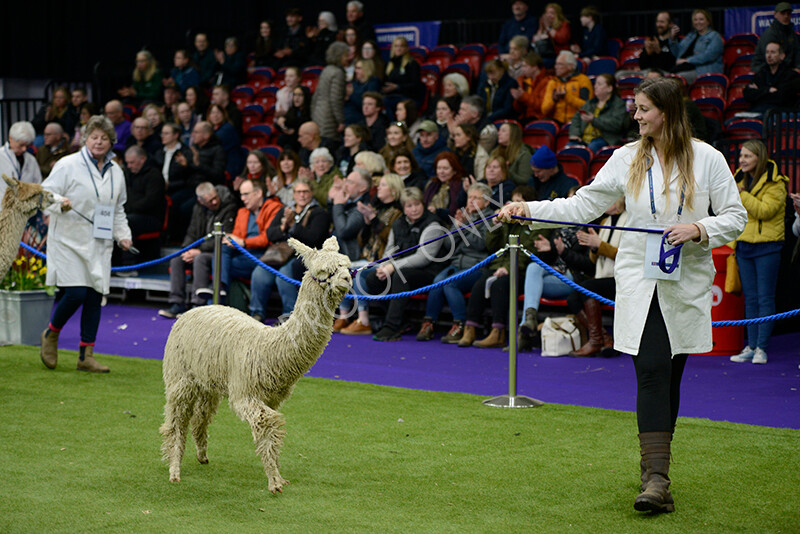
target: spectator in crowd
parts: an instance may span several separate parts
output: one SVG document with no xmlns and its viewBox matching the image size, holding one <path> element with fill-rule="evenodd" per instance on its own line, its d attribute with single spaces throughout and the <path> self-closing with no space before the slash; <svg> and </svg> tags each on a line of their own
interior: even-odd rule
<svg viewBox="0 0 800 534">
<path fill-rule="evenodd" d="M 302 177 L 292 183 L 293 201 L 274 217 L 267 230 L 267 238 L 271 244 L 285 242 L 291 237 L 312 248 L 321 248 L 323 243 L 328 236 L 331 222 L 330 214 L 313 197 L 311 183 Z M 265 311 L 273 285 L 277 285 L 282 302 L 282 309 L 284 317 L 293 311 L 299 288 L 277 277 L 273 272 L 257 266 L 252 270 L 251 281 L 251 297 L 249 309 L 252 317 L 259 322 L 263 322 L 266 316 Z M 299 260 L 295 255 L 282 265 L 271 265 L 289 278 L 295 275 L 295 265 Z"/>
<path fill-rule="evenodd" d="M 8 132 L 8 140 L 2 148 L 4 153 L 0 160 L 0 173 L 24 182 L 38 184 L 42 182 L 42 173 L 35 157 L 28 151 L 28 147 L 32 145 L 35 137 L 35 131 L 33 125 L 26 121 L 13 123 Z M 7 187 L 6 183 L 3 179 L 0 184 L 0 199 L 4 197 Z M 2 210 L 2 204 L 0 204 L 0 210 Z"/>
<path fill-rule="evenodd" d="M 186 102 L 198 120 L 202 120 L 209 104 L 209 99 L 204 90 L 198 87 L 189 87 L 186 91 L 184 97 Z M 227 108 L 227 104 L 225 104 L 226 110 Z M 231 114 L 229 110 L 229 117 Z"/>
<path fill-rule="evenodd" d="M 458 110 L 462 99 L 470 94 L 470 86 L 468 80 L 460 73 L 452 72 L 445 75 L 442 79 L 442 96 L 447 102 L 451 109 Z"/>
<path fill-rule="evenodd" d="M 31 122 L 33 125 L 37 135 L 42 135 L 47 124 L 54 122 L 59 123 L 63 129 L 63 131 L 72 133 L 78 120 L 78 112 L 70 107 L 70 93 L 65 87 L 59 86 L 53 92 L 53 96 L 51 102 L 45 105 L 40 108 Z M 41 146 L 41 139 L 38 140 L 37 146 Z"/>
<path fill-rule="evenodd" d="M 390 122 L 383 109 L 384 103 L 383 98 L 379 92 L 368 92 L 363 94 L 362 103 L 362 113 L 364 118 L 362 125 L 369 131 L 367 146 L 373 151 L 379 151 L 384 145 L 386 141 L 386 130 Z"/>
<path fill-rule="evenodd" d="M 113 147 L 113 150 L 121 154 L 126 148 L 128 139 L 131 134 L 131 122 L 126 119 L 123 113 L 123 104 L 118 100 L 111 100 L 104 107 L 105 116 L 111 121 L 114 127 L 116 136 L 116 142 Z"/>
<path fill-rule="evenodd" d="M 484 67 L 485 77 L 478 86 L 477 93 L 484 101 L 486 106 L 485 110 L 488 121 L 493 121 L 510 118 L 514 118 L 513 99 L 510 89 L 519 88 L 516 80 L 509 76 L 506 64 L 496 58 L 485 63 Z"/>
<path fill-rule="evenodd" d="M 533 120 L 543 119 L 542 106 L 548 83 L 551 77 L 544 67 L 544 63 L 540 55 L 535 52 L 530 52 L 524 57 L 518 80 L 518 87 L 510 89 L 511 95 L 514 100 L 513 106 L 515 111 L 524 123 Z"/>
<path fill-rule="evenodd" d="M 166 208 L 166 191 L 165 182 L 159 170 L 148 163 L 148 155 L 142 147 L 134 145 L 128 148 L 125 153 L 125 178 L 127 199 L 125 203 L 125 212 L 135 245 L 139 245 L 135 242 L 136 236 L 144 233 L 157 232 L 161 230 L 164 220 Z M 131 265 L 137 262 L 137 258 L 123 250 L 120 260 L 121 265 Z M 144 254 L 140 260 L 151 260 L 157 257 L 159 251 L 157 247 L 151 256 Z M 128 276 L 136 271 L 124 271 Z"/>
<path fill-rule="evenodd" d="M 447 151 L 447 147 L 446 138 L 439 136 L 439 129 L 436 123 L 429 120 L 424 120 L 420 127 L 420 140 L 414 148 L 412 152 L 416 161 L 426 176 L 434 176 L 436 172 L 434 162 L 439 153 Z"/>
<path fill-rule="evenodd" d="M 679 73 L 690 83 L 694 82 L 698 75 L 709 73 L 724 73 L 723 60 L 723 40 L 719 33 L 712 29 L 712 21 L 710 13 L 704 9 L 695 9 L 692 14 L 693 29 L 681 42 L 677 41 L 677 37 L 680 32 L 680 27 L 673 25 L 671 32 L 670 48 L 677 61 L 671 71 Z"/>
<path fill-rule="evenodd" d="M 770 160 L 767 148 L 760 140 L 749 140 L 742 145 L 739 158 L 739 168 L 734 176 L 740 193 L 741 201 L 747 211 L 748 219 L 744 231 L 736 240 L 736 256 L 745 302 L 745 316 L 748 320 L 775 314 L 775 294 L 785 235 L 785 216 L 788 178 L 780 174 L 779 168 L 774 161 Z M 747 324 L 747 344 L 741 353 L 730 358 L 734 362 L 767 363 L 767 349 L 774 322 L 768 321 L 762 324 Z"/>
<path fill-rule="evenodd" d="M 211 104 L 214 104 L 224 109 L 228 117 L 228 121 L 232 124 L 238 134 L 241 135 L 243 122 L 241 113 L 237 106 L 230 98 L 230 87 L 226 85 L 218 85 L 213 88 L 212 93 Z M 208 121 L 208 107 L 201 112 L 203 117 Z"/>
<path fill-rule="evenodd" d="M 159 310 L 158 315 L 167 318 L 176 318 L 187 310 L 186 301 L 187 282 L 185 272 L 190 267 L 192 271 L 191 302 L 193 306 L 204 305 L 212 294 L 211 285 L 212 262 L 214 244 L 213 240 L 205 240 L 195 247 L 187 250 L 170 261 L 170 279 L 169 308 Z M 225 234 L 233 233 L 236 205 L 229 189 L 222 185 L 215 186 L 209 182 L 201 182 L 195 189 L 197 201 L 193 209 L 190 224 L 181 245 L 184 248 L 214 231 L 214 223 L 221 222 L 222 230 Z"/>
<path fill-rule="evenodd" d="M 264 153 L 260 150 L 256 149 L 249 152 L 246 158 L 244 168 L 241 174 L 233 180 L 232 187 L 235 193 L 238 193 L 242 182 L 246 180 L 253 180 L 261 182 L 264 186 L 267 196 L 275 195 L 279 191 L 273 179 L 277 172 Z"/>
<path fill-rule="evenodd" d="M 300 149 L 300 145 L 298 141 L 298 133 L 301 125 L 311 121 L 311 94 L 308 86 L 300 85 L 293 90 L 292 95 L 292 105 L 284 116 L 275 119 L 274 124 L 281 133 L 277 140 L 277 144 L 283 147 L 291 148 L 296 151 Z"/>
<path fill-rule="evenodd" d="M 150 51 L 142 50 L 136 54 L 136 66 L 132 75 L 132 85 L 120 88 L 117 93 L 127 101 L 138 103 L 136 104 L 162 100 L 162 74 L 155 59 Z"/>
<path fill-rule="evenodd" d="M 564 51 L 558 54 L 555 64 L 555 77 L 551 78 L 546 88 L 542 105 L 542 112 L 544 117 L 553 119 L 562 124 L 568 123 L 574 115 L 593 95 L 593 90 L 591 82 L 587 76 L 581 73 L 577 67 L 577 62 L 573 52 Z"/>
<path fill-rule="evenodd" d="M 126 143 L 126 149 L 132 146 L 138 146 L 144 149 L 149 157 L 153 157 L 161 148 L 161 143 L 157 136 L 154 134 L 149 122 L 146 118 L 140 116 L 133 120 L 131 128 L 131 134 Z"/>
<path fill-rule="evenodd" d="M 253 56 L 255 65 L 261 67 L 274 67 L 277 59 L 273 56 L 276 50 L 276 40 L 273 31 L 273 24 L 271 20 L 262 20 L 259 25 L 259 33 L 255 40 Z"/>
<path fill-rule="evenodd" d="M 72 151 L 80 150 L 81 145 L 81 139 L 85 131 L 85 127 L 92 116 L 99 114 L 99 109 L 97 105 L 91 102 L 84 102 L 80 107 L 78 111 L 78 122 L 75 127 L 74 136 L 71 143 L 71 147 Z"/>
<path fill-rule="evenodd" d="M 450 223 L 451 218 L 455 216 L 459 208 L 459 196 L 462 190 L 462 182 L 466 176 L 457 156 L 453 152 L 447 151 L 438 154 L 433 163 L 435 171 L 435 175 L 431 177 L 423 193 L 423 199 L 428 211 L 434 214 L 446 224 Z"/>
<path fill-rule="evenodd" d="M 487 199 L 492 205 L 494 209 L 498 209 L 510 201 L 513 192 L 517 186 L 509 177 L 509 165 L 503 156 L 497 153 L 493 153 L 487 160 L 484 171 L 485 177 L 485 182 L 489 187 L 490 194 Z M 476 182 L 469 177 L 464 180 L 466 189 Z"/>
<path fill-rule="evenodd" d="M 190 143 L 192 130 L 198 121 L 198 116 L 193 111 L 190 105 L 185 102 L 178 103 L 176 118 L 176 124 L 179 128 L 181 141 L 186 147 Z"/>
<path fill-rule="evenodd" d="M 299 67 L 295 66 L 290 66 L 285 68 L 284 77 L 284 86 L 279 89 L 276 94 L 275 113 L 276 118 L 284 116 L 288 111 L 292 104 L 292 97 L 294 89 L 300 85 L 301 79 L 301 71 Z"/>
<path fill-rule="evenodd" d="M 333 200 L 331 210 L 334 232 L 338 240 L 341 253 L 345 254 L 353 261 L 359 260 L 361 252 L 358 238 L 362 229 L 365 225 L 364 219 L 357 208 L 358 202 L 365 204 L 370 201 L 369 192 L 371 185 L 371 177 L 369 172 L 363 169 L 355 169 L 343 180 L 335 180 L 329 192 L 329 197 Z"/>
<path fill-rule="evenodd" d="M 605 146 L 619 145 L 629 127 L 629 117 L 623 101 L 616 93 L 616 79 L 612 74 L 604 73 L 597 76 L 594 83 L 594 97 L 588 100 L 572 118 L 569 129 L 570 141 L 585 144 L 594 152 Z"/>
<path fill-rule="evenodd" d="M 465 295 L 482 275 L 481 270 L 476 270 L 450 284 L 432 289 L 428 294 L 425 316 L 420 329 L 416 337 L 417 341 L 428 341 L 434 338 L 434 328 L 446 300 L 453 316 L 453 324 L 447 335 L 442 338 L 443 343 L 457 343 L 462 337 L 466 316 L 466 300 Z M 470 269 L 487 256 L 483 224 L 459 230 L 459 237 L 455 239 L 455 248 L 449 261 L 433 280 L 433 284 L 443 281 L 457 273 Z M 492 191 L 484 184 L 478 183 L 473 185 L 468 189 L 466 207 L 458 210 L 453 220 L 455 228 L 459 229 L 475 221 L 491 216 L 494 208 L 488 204 Z M 487 221 L 486 227 L 492 224 Z"/>
<path fill-rule="evenodd" d="M 208 121 L 214 128 L 214 132 L 221 145 L 226 154 L 226 170 L 229 176 L 235 176 L 240 173 L 244 165 L 244 159 L 242 155 L 240 138 L 234 127 L 230 122 L 225 109 L 218 105 L 212 104 L 209 108 L 207 115 Z"/>
<path fill-rule="evenodd" d="M 352 170 L 355 164 L 354 157 L 360 152 L 368 149 L 369 132 L 362 124 L 352 124 L 345 128 L 343 139 L 343 144 L 337 152 L 336 156 L 339 170 L 342 176 L 347 176 Z"/>
<path fill-rule="evenodd" d="M 385 161 L 381 155 L 372 151 L 366 150 L 358 153 L 354 158 L 354 168 L 361 168 L 367 170 L 372 177 L 372 187 L 376 188 L 380 178 L 386 173 L 386 165 Z"/>
<path fill-rule="evenodd" d="M 395 119 L 406 124 L 408 128 L 412 143 L 417 143 L 419 139 L 419 129 L 423 121 L 423 118 L 419 117 L 417 103 L 411 99 L 405 99 L 397 103 L 395 110 Z"/>
<path fill-rule="evenodd" d="M 557 198 L 566 198 L 570 190 L 579 186 L 578 181 L 564 173 L 554 154 L 550 148 L 545 145 L 538 149 L 530 159 L 530 163 L 533 174 L 528 184 L 535 189 L 537 193 L 537 200 L 545 200 Z"/>
<path fill-rule="evenodd" d="M 344 67 L 347 82 L 352 81 L 354 74 L 355 63 L 358 58 L 358 55 L 361 45 L 356 29 L 349 26 L 344 30 L 344 42 L 348 48 L 346 61 Z"/>
<path fill-rule="evenodd" d="M 364 6 L 362 2 L 355 0 L 348 2 L 346 6 L 346 19 L 349 25 L 356 29 L 360 42 L 365 42 L 369 40 L 376 42 L 376 35 L 373 26 L 364 16 Z"/>
<path fill-rule="evenodd" d="M 448 146 L 456 155 L 467 176 L 473 176 L 478 180 L 484 179 L 484 171 L 485 165 L 488 159 L 488 154 L 484 148 L 478 144 L 478 133 L 474 125 L 468 124 L 458 124 L 448 142 Z"/>
<path fill-rule="evenodd" d="M 505 122 L 498 128 L 498 145 L 492 153 L 492 155 L 498 155 L 503 157 L 508 166 L 508 178 L 518 185 L 523 185 L 527 184 L 530 177 L 530 162 L 532 154 L 530 148 L 522 140 L 522 130 L 518 123 L 514 122 Z"/>
<path fill-rule="evenodd" d="M 179 88 L 181 95 L 185 92 L 188 87 L 200 85 L 200 73 L 191 65 L 188 52 L 184 49 L 178 49 L 175 53 L 173 58 L 174 66 L 170 72 L 170 76 L 162 80 L 164 87 L 175 86 Z"/>
<path fill-rule="evenodd" d="M 149 104 L 144 107 L 142 114 L 142 116 L 146 118 L 150 126 L 152 133 L 158 138 L 160 138 L 160 133 L 165 121 L 165 118 L 160 106 L 153 104 Z"/>
<path fill-rule="evenodd" d="M 182 93 L 178 87 L 170 85 L 164 88 L 163 98 L 164 98 L 163 104 L 160 108 L 163 114 L 164 122 L 175 122 L 177 114 L 177 107 L 182 98 Z"/>
<path fill-rule="evenodd" d="M 571 30 L 569 21 L 565 18 L 562 8 L 558 3 L 550 3 L 545 6 L 545 10 L 539 20 L 538 30 L 534 35 L 532 41 L 532 48 L 544 58 L 553 58 L 562 51 L 569 50 L 571 38 Z"/>
<path fill-rule="evenodd" d="M 497 130 L 493 123 L 487 120 L 484 115 L 485 105 L 484 100 L 480 97 L 475 95 L 471 95 L 462 99 L 458 113 L 448 125 L 450 135 L 454 132 L 456 125 L 461 124 L 473 124 L 479 133 L 479 144 L 489 153 L 495 148 L 497 141 Z"/>
<path fill-rule="evenodd" d="M 214 51 L 210 49 L 208 37 L 206 33 L 197 33 L 194 40 L 194 44 L 195 50 L 192 55 L 192 61 L 199 71 L 201 81 L 200 85 L 206 87 L 213 85 L 213 81 L 214 75 L 217 69 L 217 60 Z"/>
<path fill-rule="evenodd" d="M 527 36 L 521 35 L 517 35 L 512 38 L 509 44 L 509 53 L 501 59 L 507 66 L 508 70 L 508 74 L 511 78 L 516 79 L 521 75 L 521 70 L 523 63 L 523 59 L 530 49 L 530 42 Z"/>
<path fill-rule="evenodd" d="M 529 14 L 529 3 L 524 0 L 512 0 L 511 5 L 512 17 L 504 22 L 497 42 L 498 46 L 498 51 L 501 55 L 501 59 L 506 60 L 508 59 L 502 55 L 509 53 L 512 38 L 520 35 L 525 37 L 530 41 L 537 29 L 537 19 Z"/>
<path fill-rule="evenodd" d="M 344 106 L 344 112 L 345 124 L 359 123 L 364 122 L 364 115 L 362 111 L 362 107 L 363 97 L 368 93 L 374 93 L 380 90 L 381 84 L 373 69 L 376 63 L 364 59 L 360 59 L 355 62 L 354 75 L 352 82 L 348 83 L 346 87 L 346 98 Z"/>
<path fill-rule="evenodd" d="M 795 213 L 795 217 L 791 227 L 794 236 L 800 238 L 800 197 L 800 193 L 790 193 L 789 195 L 792 200 Z M 795 265 L 800 257 L 800 239 L 795 242 L 795 246 L 792 254 L 791 261 Z"/>
<path fill-rule="evenodd" d="M 600 56 L 608 56 L 608 39 L 604 28 L 600 22 L 600 13 L 596 7 L 591 5 L 582 8 L 580 13 L 581 33 L 580 44 L 572 44 L 571 51 L 580 57 L 592 60 Z"/>
<path fill-rule="evenodd" d="M 125 181 L 122 169 L 113 160 L 112 147 L 116 141 L 114 127 L 108 118 L 95 116 L 87 123 L 85 143 L 80 152 L 66 157 L 57 163 L 44 185 L 47 190 L 68 198 L 71 211 L 51 210 L 47 244 L 47 285 L 59 287 L 48 326 L 42 334 L 40 358 L 47 368 L 53 369 L 57 366 L 59 333 L 76 311 L 81 308 L 81 332 L 77 367 L 79 371 L 108 372 L 109 368 L 98 363 L 92 355 L 101 316 L 101 303 L 103 295 L 110 292 L 110 261 L 114 240 L 125 251 L 132 246 L 130 229 L 127 224 L 124 207 L 126 200 Z M 112 213 L 105 238 L 94 234 L 94 227 L 76 214 L 96 214 L 100 205 L 106 205 Z M 33 140 L 34 133 L 32 125 L 25 123 L 30 137 L 16 142 L 28 144 Z M 11 127 L 9 137 L 15 139 L 22 137 L 15 130 L 16 124 Z M 38 176 L 39 170 L 32 157 L 30 163 Z"/>
<path fill-rule="evenodd" d="M 371 40 L 367 40 L 362 43 L 360 50 L 360 58 L 368 63 L 372 63 L 372 70 L 377 78 L 382 82 L 385 75 L 386 65 L 379 52 L 378 47 L 376 42 Z"/>
<path fill-rule="evenodd" d="M 670 72 L 675 65 L 676 58 L 672 53 L 670 47 L 670 41 L 672 37 L 672 29 L 674 25 L 669 11 L 662 11 L 657 14 L 655 23 L 656 31 L 654 36 L 645 38 L 644 47 L 639 57 L 639 65 L 642 70 L 656 69 L 665 72 Z"/>
<path fill-rule="evenodd" d="M 785 63 L 785 54 L 781 44 L 777 42 L 771 42 L 766 45 L 765 50 L 766 62 L 762 68 L 755 73 L 750 84 L 743 91 L 744 98 L 751 106 L 750 111 L 766 114 L 769 110 L 778 107 L 791 107 L 797 99 L 797 87 L 796 82 L 799 77 L 797 72 Z"/>
<path fill-rule="evenodd" d="M 781 44 L 785 55 L 783 61 L 787 67 L 794 69 L 800 68 L 800 39 L 795 32 L 795 28 L 792 18 L 793 6 L 788 2 L 779 2 L 775 8 L 774 19 L 770 25 L 761 35 L 757 44 L 751 64 L 751 72 L 758 72 L 766 65 L 766 48 L 769 43 L 776 42 Z"/>
<path fill-rule="evenodd" d="M 451 102 L 447 99 L 441 96 L 435 103 L 433 120 L 435 121 L 439 129 L 439 133 L 440 137 L 447 138 L 449 135 L 449 123 L 452 122 L 458 110 L 459 109 L 451 107 Z"/>
<path fill-rule="evenodd" d="M 386 143 L 382 147 L 379 152 L 386 162 L 390 162 L 393 158 L 394 154 L 400 150 L 404 150 L 410 153 L 413 149 L 414 145 L 409 135 L 409 131 L 407 126 L 404 122 L 396 121 L 388 125 L 385 132 Z"/>
<path fill-rule="evenodd" d="M 391 49 L 391 55 L 386 68 L 386 74 L 383 88 L 385 109 L 393 115 L 397 103 L 402 100 L 410 98 L 419 104 L 422 99 L 424 88 L 420 78 L 420 68 L 418 62 L 410 55 L 408 42 L 402 35 L 394 38 Z"/>
<path fill-rule="evenodd" d="M 42 178 L 47 178 L 53 167 L 58 160 L 71 153 L 69 140 L 62 127 L 59 122 L 49 122 L 44 129 L 44 144 L 38 149 L 35 157 L 40 169 Z M 9 176 L 12 175 L 5 173 Z"/>
<path fill-rule="evenodd" d="M 179 153 L 183 154 L 184 159 L 191 160 L 192 153 L 188 146 L 181 141 L 179 127 L 172 123 L 166 123 L 160 132 L 162 147 L 153 157 L 153 166 L 159 170 L 167 188 L 166 193 L 171 196 L 181 189 L 185 188 L 190 178 L 188 167 L 184 167 L 178 163 L 176 156 Z M 170 221 L 173 218 L 171 213 Z"/>
<path fill-rule="evenodd" d="M 88 102 L 88 94 L 85 88 L 81 87 L 73 88 L 70 94 L 70 110 L 77 116 L 81 108 L 84 103 Z"/>
<path fill-rule="evenodd" d="M 328 203 L 328 194 L 336 178 L 341 179 L 341 174 L 334 164 L 334 158 L 328 148 L 324 147 L 318 147 L 312 151 L 309 158 L 311 170 L 311 175 L 308 179 L 312 186 L 314 197 L 320 206 L 326 207 Z"/>
<path fill-rule="evenodd" d="M 297 153 L 289 149 L 285 149 L 278 157 L 278 162 L 277 174 L 273 179 L 273 183 L 269 189 L 270 191 L 277 190 L 276 195 L 284 205 L 289 205 L 293 199 L 292 183 L 298 178 L 301 165 L 300 159 Z"/>
<path fill-rule="evenodd" d="M 317 27 L 306 27 L 306 36 L 310 41 L 310 50 L 309 65 L 323 65 L 325 62 L 325 54 L 330 44 L 337 40 L 338 28 L 335 16 L 331 11 L 321 11 L 318 16 Z"/>
<path fill-rule="evenodd" d="M 333 153 L 338 145 L 334 140 L 321 137 L 319 126 L 312 120 L 301 125 L 298 131 L 298 142 L 301 147 L 298 155 L 300 156 L 302 167 L 309 167 L 309 155 L 317 148 L 324 147 Z"/>
<path fill-rule="evenodd" d="M 235 37 L 227 37 L 224 43 L 224 51 L 218 50 L 214 52 L 217 63 L 216 68 L 216 72 L 215 85 L 225 85 L 232 87 L 245 83 L 247 78 L 247 73 L 246 56 L 240 49 L 239 40 Z"/>
<path fill-rule="evenodd" d="M 427 185 L 428 177 L 419 167 L 411 151 L 401 148 L 394 155 L 389 161 L 391 171 L 400 176 L 403 181 L 405 188 L 416 187 L 421 190 Z"/>
<path fill-rule="evenodd" d="M 344 105 L 346 91 L 345 87 L 346 83 L 344 67 L 347 61 L 347 45 L 340 42 L 334 42 L 329 47 L 326 53 L 326 59 L 327 65 L 323 70 L 319 78 L 317 87 L 312 97 L 311 112 L 312 119 L 318 126 L 322 137 L 333 138 L 343 131 L 345 126 Z"/>
<path fill-rule="evenodd" d="M 236 249 L 232 243 L 238 244 L 256 257 L 260 257 L 270 243 L 266 232 L 274 217 L 281 216 L 283 205 L 276 196 L 265 197 L 265 191 L 259 181 L 247 180 L 240 185 L 240 195 L 244 205 L 237 212 L 233 231 L 225 236 L 223 243 L 221 269 L 219 274 L 220 284 L 220 290 L 227 291 L 233 278 L 238 277 L 250 277 L 253 270 L 253 263 Z"/>
<path fill-rule="evenodd" d="M 504 254 L 479 271 L 481 275 L 471 286 L 463 332 L 457 343 L 459 347 L 476 346 L 482 348 L 499 348 L 505 346 L 505 334 L 509 316 L 508 311 L 510 295 L 509 273 L 510 265 L 509 255 Z M 485 240 L 487 253 L 496 252 L 506 245 L 510 234 L 519 235 L 520 245 L 529 250 L 533 250 L 536 235 L 529 225 L 514 223 L 504 223 L 500 228 L 490 227 L 485 230 Z M 476 328 L 481 326 L 483 313 L 487 308 L 491 308 L 492 329 L 489 335 L 480 341 L 476 341 Z M 512 193 L 512 200 L 535 198 L 534 191 L 528 186 L 519 186 Z M 526 253 L 518 257 L 518 272 L 522 273 L 530 261 Z M 487 292 L 487 282 L 490 278 L 494 280 Z M 456 333 L 446 342 L 455 342 Z"/>
<path fill-rule="evenodd" d="M 281 44 L 274 56 L 278 61 L 278 66 L 287 66 L 292 65 L 300 67 L 306 66 L 310 52 L 312 52 L 310 40 L 306 37 L 305 32 L 302 26 L 303 13 L 301 9 L 296 7 L 291 7 L 285 11 L 285 19 L 287 27 Z"/>
</svg>

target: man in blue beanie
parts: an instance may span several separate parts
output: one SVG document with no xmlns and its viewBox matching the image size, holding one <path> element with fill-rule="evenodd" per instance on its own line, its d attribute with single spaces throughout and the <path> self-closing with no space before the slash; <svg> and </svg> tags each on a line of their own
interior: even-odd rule
<svg viewBox="0 0 800 534">
<path fill-rule="evenodd" d="M 565 174 L 557 161 L 555 153 L 545 145 L 538 149 L 530 159 L 530 164 L 534 175 L 529 179 L 529 185 L 536 189 L 538 200 L 545 200 L 568 196 L 569 190 L 580 185 L 577 180 Z"/>
</svg>

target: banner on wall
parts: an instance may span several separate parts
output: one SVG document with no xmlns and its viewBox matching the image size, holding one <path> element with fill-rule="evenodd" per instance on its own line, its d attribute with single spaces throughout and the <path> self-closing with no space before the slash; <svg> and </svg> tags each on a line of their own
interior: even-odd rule
<svg viewBox="0 0 800 534">
<path fill-rule="evenodd" d="M 410 46 L 424 46 L 431 49 L 438 45 L 441 21 L 427 21 L 423 22 L 414 22 L 383 24 L 374 25 L 374 29 L 376 33 L 377 43 L 382 52 L 389 50 L 392 42 L 396 37 L 401 36 L 406 38 Z"/>
<path fill-rule="evenodd" d="M 774 21 L 774 4 L 770 6 L 735 8 L 729 8 L 725 10 L 725 39 L 728 39 L 734 35 L 742 33 L 754 33 L 760 36 Z M 793 11 L 792 16 L 792 22 L 796 32 L 800 32 L 800 4 L 792 4 Z"/>
</svg>

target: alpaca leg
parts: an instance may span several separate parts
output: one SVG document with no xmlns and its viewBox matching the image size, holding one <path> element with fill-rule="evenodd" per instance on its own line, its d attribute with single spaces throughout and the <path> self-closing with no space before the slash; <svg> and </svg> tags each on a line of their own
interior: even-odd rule
<svg viewBox="0 0 800 534">
<path fill-rule="evenodd" d="M 280 476 L 278 469 L 278 457 L 285 433 L 283 416 L 258 399 L 242 399 L 231 403 L 232 410 L 243 420 L 250 424 L 256 448 L 256 452 L 261 458 L 268 480 L 268 489 L 273 493 L 282 492 L 282 486 L 289 483 Z"/>
<path fill-rule="evenodd" d="M 165 420 L 160 428 L 160 432 L 163 436 L 162 449 L 163 459 L 169 462 L 170 482 L 180 482 L 180 466 L 185 446 L 185 442 L 195 399 L 192 391 L 190 382 L 181 380 L 175 387 L 166 389 L 166 402 L 164 410 Z"/>
<path fill-rule="evenodd" d="M 202 464 L 208 464 L 207 449 L 207 443 L 208 435 L 207 430 L 216 412 L 221 399 L 220 395 L 210 391 L 203 391 L 198 397 L 194 407 L 194 411 L 190 422 L 194 441 L 196 446 L 198 461 Z"/>
</svg>

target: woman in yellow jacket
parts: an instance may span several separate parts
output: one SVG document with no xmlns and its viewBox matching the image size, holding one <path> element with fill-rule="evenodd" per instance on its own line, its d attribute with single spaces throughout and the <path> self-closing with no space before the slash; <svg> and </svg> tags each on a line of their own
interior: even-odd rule
<svg viewBox="0 0 800 534">
<path fill-rule="evenodd" d="M 788 179 L 780 174 L 776 163 L 769 159 L 766 146 L 759 140 L 750 140 L 743 144 L 739 159 L 740 167 L 735 176 L 742 203 L 747 210 L 748 220 L 744 231 L 737 240 L 737 260 L 745 301 L 745 317 L 749 319 L 773 314 L 775 310 L 775 296 L 777 276 L 784 239 L 784 218 Z M 730 358 L 734 362 L 768 363 L 766 351 L 773 326 L 772 321 L 747 326 L 748 344 L 741 353 Z"/>
</svg>

